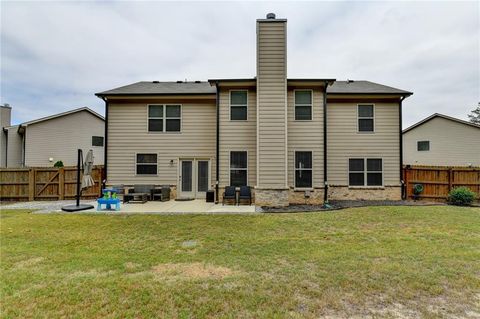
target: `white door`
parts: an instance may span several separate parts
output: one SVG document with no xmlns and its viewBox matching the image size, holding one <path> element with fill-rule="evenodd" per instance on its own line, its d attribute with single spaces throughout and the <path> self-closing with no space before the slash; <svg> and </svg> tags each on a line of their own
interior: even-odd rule
<svg viewBox="0 0 480 319">
<path fill-rule="evenodd" d="M 205 198 L 206 192 L 209 188 L 210 182 L 210 160 L 206 159 L 180 159 L 179 176 L 179 198 Z"/>
</svg>

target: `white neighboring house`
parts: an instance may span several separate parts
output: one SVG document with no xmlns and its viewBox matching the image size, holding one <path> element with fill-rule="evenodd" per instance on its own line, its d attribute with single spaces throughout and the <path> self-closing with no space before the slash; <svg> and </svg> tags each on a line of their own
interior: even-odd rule
<svg viewBox="0 0 480 319">
<path fill-rule="evenodd" d="M 436 113 L 409 127 L 403 131 L 403 142 L 404 164 L 417 165 L 442 166 L 480 166 L 480 126 L 469 122 L 441 114 Z"/>
<path fill-rule="evenodd" d="M 59 159 L 66 166 L 75 166 L 77 162 L 77 149 L 82 149 L 85 155 L 91 148 L 94 153 L 94 161 L 96 165 L 103 165 L 104 159 L 104 117 L 86 107 L 84 107 L 11 126 L 2 122 L 1 167 L 52 167 Z M 2 107 L 2 118 L 10 118 L 11 108 Z"/>
</svg>

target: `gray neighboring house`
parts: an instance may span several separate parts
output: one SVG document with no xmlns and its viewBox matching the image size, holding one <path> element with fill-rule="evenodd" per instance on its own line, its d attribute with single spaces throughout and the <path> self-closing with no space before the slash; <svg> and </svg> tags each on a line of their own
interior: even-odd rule
<svg viewBox="0 0 480 319">
<path fill-rule="evenodd" d="M 217 189 L 216 196 L 220 201 L 225 186 L 252 186 L 256 205 L 285 206 L 292 204 L 320 204 L 329 199 L 401 199 L 402 130 L 401 119 L 402 102 L 411 92 L 367 81 L 339 81 L 329 78 L 287 78 L 287 21 L 270 14 L 256 22 L 257 38 L 256 77 L 247 78 L 211 79 L 207 82 L 196 81 L 190 82 L 139 82 L 95 94 L 106 104 L 105 172 L 108 185 L 159 184 L 170 184 L 174 198 L 204 198 L 207 190 Z M 320 59 L 311 63 L 323 63 Z"/>
<path fill-rule="evenodd" d="M 96 165 L 103 165 L 104 159 L 104 117 L 86 107 L 80 108 L 38 119 L 29 121 L 16 125 L 11 126 L 11 107 L 3 106 L 1 110 L 2 138 L 0 155 L 2 160 L 1 167 L 13 168 L 18 167 L 52 167 L 56 161 L 61 160 L 65 166 L 77 166 L 77 148 L 82 149 L 85 154 L 88 150 L 93 149 Z"/>
<path fill-rule="evenodd" d="M 440 166 L 473 166 L 480 167 L 480 125 L 479 125 L 442 114 L 436 113 L 403 130 L 403 137 L 404 164 L 415 165 Z"/>
</svg>

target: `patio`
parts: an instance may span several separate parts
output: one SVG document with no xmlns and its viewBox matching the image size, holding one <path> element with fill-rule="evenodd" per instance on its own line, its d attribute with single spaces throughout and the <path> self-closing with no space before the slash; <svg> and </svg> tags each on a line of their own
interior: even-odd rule
<svg viewBox="0 0 480 319">
<path fill-rule="evenodd" d="M 203 200 L 177 201 L 173 200 L 163 202 L 159 201 L 149 201 L 143 204 L 139 203 L 133 203 L 121 204 L 120 211 L 108 210 L 96 211 L 97 204 L 96 201 L 89 201 L 85 200 L 81 203 L 93 205 L 96 208 L 77 212 L 80 213 L 103 213 L 116 214 L 120 213 L 133 214 L 219 214 L 254 214 L 259 212 L 254 205 L 241 205 L 239 206 L 208 203 Z M 64 200 L 62 201 L 41 201 L 19 202 L 11 204 L 2 204 L 1 209 L 37 209 L 36 213 L 65 213 L 60 208 L 65 205 L 74 204 L 74 200 Z"/>
</svg>

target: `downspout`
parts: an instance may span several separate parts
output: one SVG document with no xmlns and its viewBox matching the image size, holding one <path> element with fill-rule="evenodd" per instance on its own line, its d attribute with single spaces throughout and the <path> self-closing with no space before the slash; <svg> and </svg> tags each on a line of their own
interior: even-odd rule
<svg viewBox="0 0 480 319">
<path fill-rule="evenodd" d="M 219 162 L 220 164 L 219 157 L 219 126 L 220 100 L 219 102 L 220 96 L 219 91 L 218 80 L 215 84 L 216 88 L 216 172 L 215 193 L 216 198 L 215 202 L 218 203 L 219 201 Z"/>
<path fill-rule="evenodd" d="M 406 195 L 405 182 L 404 183 L 403 168 L 403 144 L 402 123 L 402 103 L 406 96 L 402 96 L 399 101 L 399 139 L 400 159 L 400 163 L 399 167 L 400 171 L 401 193 L 401 199 L 405 199 Z"/>
<path fill-rule="evenodd" d="M 324 159 L 323 157 L 324 167 L 323 173 L 324 179 L 324 205 L 328 203 L 328 180 L 327 175 L 328 171 L 327 166 L 327 93 L 328 81 L 325 81 L 325 88 L 323 98 L 323 151 Z"/>
<path fill-rule="evenodd" d="M 102 98 L 105 102 L 105 115 L 104 136 L 104 173 L 103 188 L 105 188 L 107 180 L 107 176 L 108 150 L 108 120 L 109 108 L 108 110 L 109 103 L 106 97 L 102 97 Z"/>
</svg>

